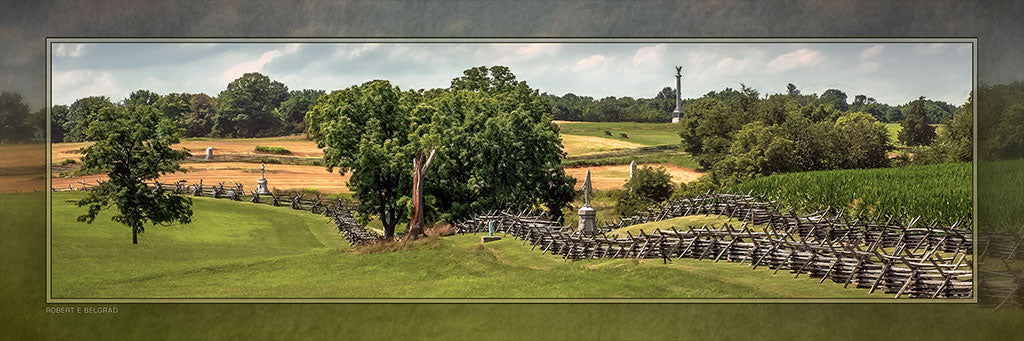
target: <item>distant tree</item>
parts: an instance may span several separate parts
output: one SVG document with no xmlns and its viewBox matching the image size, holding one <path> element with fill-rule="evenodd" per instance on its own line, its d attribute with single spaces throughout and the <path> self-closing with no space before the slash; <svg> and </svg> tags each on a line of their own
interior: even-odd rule
<svg viewBox="0 0 1024 341">
<path fill-rule="evenodd" d="M 306 122 L 305 120 L 306 114 L 316 103 L 318 98 L 326 93 L 322 90 L 305 89 L 300 91 L 290 91 L 288 99 L 281 103 L 279 107 L 275 109 L 275 113 L 285 125 L 284 133 L 289 134 L 301 133 L 306 131 Z"/>
<path fill-rule="evenodd" d="M 272 111 L 288 98 L 288 89 L 285 85 L 259 73 L 254 73 L 245 74 L 227 85 L 227 89 L 220 93 L 217 100 L 218 107 L 213 122 L 212 135 L 227 137 L 240 137 L 244 138 L 273 135 L 279 132 L 281 121 Z"/>
<path fill-rule="evenodd" d="M 955 161 L 969 162 L 973 160 L 974 148 L 973 144 L 974 138 L 974 97 L 972 93 L 953 118 L 944 131 L 939 137 L 942 144 L 948 145 L 950 158 Z"/>
<path fill-rule="evenodd" d="M 819 99 L 820 103 L 831 106 L 831 107 L 840 111 L 846 111 L 850 108 L 846 101 L 848 97 L 847 98 L 847 94 L 837 89 L 828 89 L 821 95 Z"/>
<path fill-rule="evenodd" d="M 138 234 L 142 233 L 147 222 L 156 225 L 175 223 L 188 224 L 191 220 L 191 199 L 170 191 L 153 190 L 147 187 L 146 182 L 157 179 L 161 174 L 171 173 L 183 170 L 178 163 L 189 154 L 184 150 L 175 150 L 170 147 L 177 142 L 180 131 L 180 125 L 163 117 L 154 107 L 146 105 L 106 107 L 99 110 L 89 124 L 84 137 L 95 143 L 85 148 L 83 160 L 84 169 L 107 173 L 108 180 L 93 188 L 86 197 L 78 201 L 78 206 L 88 206 L 88 212 L 77 219 L 81 221 L 91 223 L 101 211 L 113 205 L 118 206 L 118 213 L 111 219 L 131 228 L 133 245 L 138 243 Z"/>
<path fill-rule="evenodd" d="M 669 87 L 665 87 L 660 91 L 659 91 L 655 97 L 657 99 L 661 99 L 674 101 L 676 97 L 676 92 L 673 88 Z"/>
<path fill-rule="evenodd" d="M 714 164 L 711 170 L 711 176 L 715 182 L 724 185 L 731 185 L 755 177 L 794 170 L 797 162 L 797 151 L 792 140 L 785 137 L 779 126 L 766 125 L 762 122 L 758 121 L 743 126 L 736 134 L 727 154 L 718 162 Z"/>
<path fill-rule="evenodd" d="M 215 99 L 203 93 L 199 93 L 191 96 L 189 99 L 189 110 L 184 114 L 183 121 L 185 128 L 185 136 L 190 137 L 201 137 L 210 136 L 213 124 L 213 119 L 216 109 L 217 103 Z"/>
<path fill-rule="evenodd" d="M 173 93 L 160 97 L 153 105 L 164 117 L 175 122 L 182 122 L 186 115 L 190 109 L 190 101 L 193 95 L 185 93 Z"/>
<path fill-rule="evenodd" d="M 889 163 L 888 153 L 892 148 L 887 128 L 868 114 L 860 112 L 846 113 L 837 119 L 835 124 L 838 132 L 845 141 L 846 151 L 843 155 L 845 160 L 839 167 L 848 169 L 857 168 L 874 168 L 887 167 Z"/>
<path fill-rule="evenodd" d="M 86 140 L 86 129 L 101 109 L 115 106 L 106 96 L 92 96 L 77 100 L 70 105 L 66 121 L 64 127 L 64 142 L 80 142 Z"/>
<path fill-rule="evenodd" d="M 68 105 L 55 105 L 51 107 L 50 114 L 50 126 L 51 142 L 53 143 L 64 142 L 65 138 L 65 132 L 64 128 L 67 121 L 68 121 L 69 109 Z"/>
<path fill-rule="evenodd" d="M 909 105 L 906 113 L 906 117 L 901 125 L 902 129 L 898 136 L 898 140 L 908 146 L 913 146 L 930 145 L 935 136 L 935 128 L 927 124 L 926 113 L 924 107 L 924 103 L 925 99 L 922 95 L 920 98 Z"/>
<path fill-rule="evenodd" d="M 142 89 L 132 92 L 124 101 L 124 105 L 129 106 L 135 106 L 139 105 L 152 106 L 156 104 L 156 103 L 161 97 L 160 95 L 151 91 Z"/>
<path fill-rule="evenodd" d="M 792 96 L 800 96 L 801 93 L 793 83 L 788 83 L 787 86 L 787 95 Z"/>
<path fill-rule="evenodd" d="M 0 141 L 5 142 L 24 141 L 31 137 L 32 132 L 28 125 L 28 121 L 31 114 L 29 107 L 23 100 L 22 96 L 18 93 L 3 91 L 0 95 Z"/>
<path fill-rule="evenodd" d="M 493 66 L 489 68 L 485 66 L 480 66 L 468 69 L 463 72 L 463 76 L 455 78 L 451 81 L 450 89 L 455 90 L 461 90 L 478 91 L 490 93 L 510 93 L 518 83 L 514 74 L 512 74 L 509 68 L 505 66 Z"/>
</svg>

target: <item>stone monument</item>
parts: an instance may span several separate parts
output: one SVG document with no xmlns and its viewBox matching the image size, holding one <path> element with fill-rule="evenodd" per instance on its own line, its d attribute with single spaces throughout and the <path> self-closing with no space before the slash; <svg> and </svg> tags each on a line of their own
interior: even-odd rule
<svg viewBox="0 0 1024 341">
<path fill-rule="evenodd" d="M 499 240 L 502 238 L 499 236 L 495 236 L 494 233 L 495 225 L 495 221 L 491 220 L 493 221 L 489 221 L 488 226 L 488 235 L 481 238 L 482 242 L 485 243 L 493 241 Z"/>
<path fill-rule="evenodd" d="M 633 178 L 634 173 L 636 169 L 636 165 L 635 160 L 632 160 L 629 166 L 629 180 L 632 180 Z"/>
<path fill-rule="evenodd" d="M 592 234 L 596 233 L 596 210 L 590 206 L 590 197 L 592 190 L 590 169 L 588 169 L 582 188 L 585 196 L 585 204 L 578 210 L 579 220 L 579 231 L 586 234 Z"/>
<path fill-rule="evenodd" d="M 213 147 L 207 147 L 206 150 L 205 159 L 209 160 L 213 158 Z"/>
<path fill-rule="evenodd" d="M 681 74 L 682 66 L 676 66 L 677 73 L 676 76 L 676 94 L 675 109 L 672 113 L 672 123 L 678 123 L 680 120 L 682 115 L 681 100 Z"/>
<path fill-rule="evenodd" d="M 261 178 L 257 182 L 257 186 L 256 193 L 262 195 L 269 195 L 272 193 L 268 189 L 267 185 L 267 181 L 265 177 L 265 164 L 261 164 Z"/>
</svg>

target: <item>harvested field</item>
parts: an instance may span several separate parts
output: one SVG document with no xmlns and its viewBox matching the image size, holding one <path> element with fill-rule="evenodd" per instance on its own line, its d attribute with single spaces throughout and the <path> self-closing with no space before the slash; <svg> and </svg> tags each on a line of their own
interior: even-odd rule
<svg viewBox="0 0 1024 341">
<path fill-rule="evenodd" d="M 613 165 L 606 166 L 571 168 L 565 168 L 567 174 L 577 179 L 576 189 L 580 189 L 588 169 L 591 171 L 591 179 L 593 188 L 597 190 L 606 189 L 614 189 L 621 188 L 629 177 L 629 165 Z M 663 166 L 672 177 L 672 181 L 676 183 L 687 182 L 693 181 L 705 174 L 691 168 L 680 167 L 668 164 L 638 164 L 637 167 L 648 166 Z"/>
<path fill-rule="evenodd" d="M 641 148 L 645 146 L 637 143 L 606 138 L 577 135 L 568 135 L 562 134 L 563 150 L 570 156 L 575 156 L 599 153 L 617 150 Z"/>
<path fill-rule="evenodd" d="M 175 145 L 174 148 L 187 148 L 195 155 L 204 155 L 206 147 L 213 147 L 215 155 L 233 154 L 238 155 L 273 155 L 265 153 L 258 153 L 254 151 L 256 146 L 281 147 L 289 150 L 291 156 L 315 157 L 323 157 L 322 149 L 317 148 L 315 142 L 306 140 L 303 136 L 294 135 L 293 136 L 262 138 L 233 139 L 205 138 L 186 139 Z M 51 146 L 52 162 L 59 162 L 65 159 L 79 159 L 83 156 L 78 153 L 78 149 L 88 146 L 91 142 L 81 142 L 77 143 L 56 143 Z"/>
<path fill-rule="evenodd" d="M 292 190 L 300 190 L 304 188 L 315 188 L 326 193 L 339 193 L 350 192 L 346 185 L 349 175 L 340 176 L 336 173 L 328 173 L 322 166 L 280 165 L 267 165 L 266 174 L 270 189 Z M 185 173 L 169 174 L 161 177 L 160 181 L 169 183 L 184 179 L 190 183 L 197 183 L 201 178 L 205 185 L 215 185 L 219 182 L 224 182 L 226 186 L 236 183 L 242 183 L 247 191 L 255 189 L 260 170 L 259 164 L 238 162 L 209 162 L 207 163 L 191 163 L 182 165 L 189 170 Z M 78 189 L 82 180 L 90 184 L 95 184 L 97 180 L 106 179 L 106 175 L 95 175 L 67 178 L 58 178 L 55 174 L 52 186 L 56 188 L 66 188 L 69 184 Z"/>
</svg>

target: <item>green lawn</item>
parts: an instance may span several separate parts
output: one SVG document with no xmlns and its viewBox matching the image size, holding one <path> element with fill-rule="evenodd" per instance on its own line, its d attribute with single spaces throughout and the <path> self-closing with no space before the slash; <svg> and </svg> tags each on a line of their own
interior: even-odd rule
<svg viewBox="0 0 1024 341">
<path fill-rule="evenodd" d="M 358 253 L 346 245 L 325 218 L 286 208 L 196 197 L 193 225 L 150 228 L 134 246 L 126 229 L 109 221 L 109 214 L 102 215 L 91 225 L 74 221 L 74 217 L 84 210 L 67 201 L 82 196 L 78 193 L 54 193 L 52 239 L 52 289 L 54 298 L 225 298 L 229 297 L 308 298 L 806 298 L 816 297 L 885 298 L 889 295 L 868 295 L 866 290 L 843 289 L 841 285 L 783 274 L 772 275 L 771 271 L 751 270 L 748 266 L 731 263 L 680 259 L 664 266 L 660 260 L 594 260 L 571 262 L 535 251 L 510 238 L 482 245 L 477 234 L 419 241 L 417 249 L 388 253 Z"/>
<path fill-rule="evenodd" d="M 723 224 L 728 224 L 737 231 L 742 230 L 743 222 L 736 219 L 720 215 L 695 215 L 675 218 L 624 227 L 613 231 L 609 234 L 615 234 L 624 235 L 628 232 L 635 236 L 641 231 L 650 234 L 659 229 L 671 230 L 673 228 L 680 231 L 688 231 L 690 227 L 700 228 L 707 224 L 709 228 L 722 228 Z M 750 225 L 749 229 L 755 231 L 763 231 L 764 224 L 760 225 Z"/>
<path fill-rule="evenodd" d="M 559 124 L 562 134 L 580 135 L 607 138 L 632 142 L 650 146 L 676 144 L 680 143 L 679 131 L 681 127 L 677 124 L 665 123 L 608 122 L 571 122 Z M 627 139 L 620 137 L 620 133 L 626 133 L 629 138 Z M 606 130 L 612 133 L 612 137 L 605 134 Z"/>
</svg>

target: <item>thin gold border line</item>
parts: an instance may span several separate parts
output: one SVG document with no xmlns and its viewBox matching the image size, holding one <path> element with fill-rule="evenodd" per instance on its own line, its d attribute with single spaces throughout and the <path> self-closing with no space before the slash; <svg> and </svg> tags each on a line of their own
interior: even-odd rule
<svg viewBox="0 0 1024 341">
<path fill-rule="evenodd" d="M 378 38 L 371 37 L 353 38 L 117 38 L 88 38 L 46 37 L 47 118 L 46 175 L 48 186 L 52 187 L 52 158 L 51 145 L 52 67 L 51 44 L 56 43 L 248 43 L 256 44 L 293 43 L 479 43 L 698 43 L 713 44 L 766 43 L 785 44 L 820 43 L 972 43 L 972 63 L 973 95 L 977 95 L 977 43 L 978 37 L 864 38 L 554 38 L 546 37 L 478 38 Z M 977 246 L 973 251 L 973 274 L 972 297 L 965 299 L 923 299 L 827 298 L 783 299 L 760 298 L 751 299 L 735 298 L 690 298 L 684 299 L 662 298 L 622 299 L 562 298 L 393 298 L 220 298 L 198 299 L 172 298 L 112 299 L 56 299 L 52 297 L 51 267 L 52 189 L 47 187 L 46 202 L 46 304 L 73 303 L 297 303 L 536 303 L 835 303 L 950 304 L 979 303 Z M 974 155 L 972 160 L 973 176 L 972 200 L 973 206 L 973 241 L 978 239 L 977 192 L 977 98 L 974 98 Z"/>
</svg>

